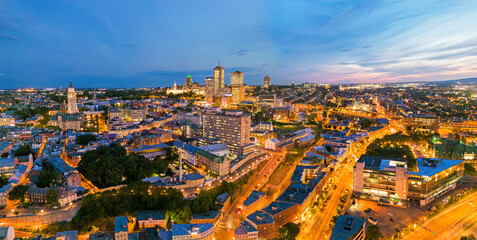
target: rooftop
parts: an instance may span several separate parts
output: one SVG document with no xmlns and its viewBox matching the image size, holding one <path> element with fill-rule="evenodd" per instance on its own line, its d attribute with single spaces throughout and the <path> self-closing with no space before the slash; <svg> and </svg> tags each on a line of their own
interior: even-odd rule
<svg viewBox="0 0 477 240">
<path fill-rule="evenodd" d="M 144 211 L 137 211 L 136 216 L 136 217 L 138 221 L 143 220 L 147 220 L 151 218 L 155 220 L 164 219 L 165 219 L 165 212 L 161 210 L 146 210 Z"/>
<path fill-rule="evenodd" d="M 213 224 L 209 223 L 205 223 L 207 224 L 176 224 L 172 225 L 172 236 L 186 236 L 196 234 L 201 234 L 212 228 L 213 229 L 214 228 Z"/>
<path fill-rule="evenodd" d="M 437 159 L 435 158 L 418 158 L 417 161 L 418 168 L 418 172 L 409 172 L 409 174 L 421 176 L 426 177 L 430 177 L 441 172 L 457 165 L 463 162 L 462 160 Z"/>
<path fill-rule="evenodd" d="M 370 169 L 382 171 L 390 171 L 396 168 L 396 166 L 403 166 L 407 169 L 407 162 L 405 159 L 397 158 L 392 158 L 388 157 L 380 156 L 362 155 L 358 161 L 356 162 L 364 163 L 364 168 L 366 169 Z"/>
<path fill-rule="evenodd" d="M 267 194 L 258 191 L 254 189 L 244 202 L 243 204 L 244 206 L 248 206 L 253 203 L 257 201 L 258 201 L 259 198 Z"/>
<path fill-rule="evenodd" d="M 296 205 L 295 203 L 283 202 L 274 201 L 266 207 L 261 210 L 272 215 L 274 215 L 292 207 Z"/>
<path fill-rule="evenodd" d="M 274 221 L 273 217 L 269 214 L 265 212 L 260 211 L 256 211 L 248 216 L 247 215 L 247 219 L 257 225 L 264 224 L 274 223 Z"/>
<path fill-rule="evenodd" d="M 366 220 L 363 218 L 359 218 L 346 215 L 340 215 L 338 218 L 334 228 L 330 237 L 330 240 L 343 240 L 352 239 L 353 235 L 361 229 L 365 223 Z"/>
<path fill-rule="evenodd" d="M 118 232 L 128 231 L 128 220 L 126 216 L 122 216 L 118 217 L 115 217 L 115 230 L 116 234 Z"/>
</svg>

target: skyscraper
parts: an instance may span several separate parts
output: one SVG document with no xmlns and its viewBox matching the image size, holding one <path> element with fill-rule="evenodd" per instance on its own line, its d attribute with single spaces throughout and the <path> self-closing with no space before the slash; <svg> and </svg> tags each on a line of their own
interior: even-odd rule
<svg viewBox="0 0 477 240">
<path fill-rule="evenodd" d="M 267 75 L 267 76 L 264 77 L 263 86 L 263 87 L 268 88 L 270 85 L 271 81 L 271 77 Z"/>
<path fill-rule="evenodd" d="M 187 75 L 187 78 L 185 78 L 185 86 L 186 88 L 190 88 L 191 87 L 193 82 L 192 83 L 192 79 L 191 75 Z"/>
<path fill-rule="evenodd" d="M 243 76 L 244 76 L 243 72 L 237 71 L 231 73 L 231 82 L 232 96 L 231 103 L 233 104 L 237 104 L 245 100 L 245 87 L 243 84 Z"/>
<path fill-rule="evenodd" d="M 209 77 L 205 79 L 205 92 L 206 98 L 212 99 L 213 96 L 217 93 L 218 87 L 218 79 L 210 77 Z"/>
<path fill-rule="evenodd" d="M 224 67 L 220 66 L 220 62 L 218 67 L 217 65 L 214 69 L 214 71 L 213 78 L 217 79 L 218 83 L 218 89 L 223 90 L 225 88 L 224 75 Z"/>
<path fill-rule="evenodd" d="M 68 113 L 78 113 L 77 102 L 75 90 L 71 82 L 68 88 L 67 96 L 68 106 Z"/>
</svg>

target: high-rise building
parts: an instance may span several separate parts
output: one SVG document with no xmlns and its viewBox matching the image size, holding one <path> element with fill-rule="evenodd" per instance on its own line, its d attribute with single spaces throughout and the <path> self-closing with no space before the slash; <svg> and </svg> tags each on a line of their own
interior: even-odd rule
<svg viewBox="0 0 477 240">
<path fill-rule="evenodd" d="M 67 94 L 68 108 L 68 113 L 78 113 L 77 102 L 75 90 L 71 82 L 70 83 Z"/>
<path fill-rule="evenodd" d="M 270 86 L 271 82 L 271 77 L 267 75 L 267 76 L 264 77 L 263 87 L 268 88 Z"/>
<path fill-rule="evenodd" d="M 205 92 L 206 98 L 212 99 L 213 96 L 217 93 L 218 87 L 218 79 L 210 77 L 209 77 L 205 79 Z"/>
<path fill-rule="evenodd" d="M 250 144 L 251 116 L 240 111 L 232 111 L 220 112 L 208 111 L 203 114 L 202 126 L 203 132 L 203 137 L 207 139 L 218 139 L 226 143 L 229 147 L 232 153 L 240 156 L 244 147 Z"/>
<path fill-rule="evenodd" d="M 225 88 L 224 75 L 224 67 L 220 66 L 220 63 L 218 67 L 217 65 L 214 69 L 214 71 L 213 78 L 217 79 L 218 83 L 218 89 L 220 89 L 221 90 Z"/>
<path fill-rule="evenodd" d="M 233 104 L 237 104 L 245 100 L 245 87 L 243 84 L 243 76 L 244 76 L 243 72 L 237 71 L 231 73 L 231 82 L 232 96 L 231 103 Z"/>
<path fill-rule="evenodd" d="M 185 77 L 185 86 L 186 88 L 190 88 L 192 85 L 193 84 L 191 75 L 188 75 L 186 79 Z"/>
</svg>

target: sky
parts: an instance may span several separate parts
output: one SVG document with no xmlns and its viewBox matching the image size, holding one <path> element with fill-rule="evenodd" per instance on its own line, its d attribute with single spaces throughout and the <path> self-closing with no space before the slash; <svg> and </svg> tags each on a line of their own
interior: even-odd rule
<svg viewBox="0 0 477 240">
<path fill-rule="evenodd" d="M 1 0 L 0 5 L 0 88 L 22 88 L 67 87 L 70 80 L 78 88 L 129 87 L 165 87 L 184 83 L 184 78 L 190 74 L 195 82 L 203 83 L 206 77 L 212 76 L 212 71 L 219 61 L 226 71 L 226 83 L 230 83 L 230 71 L 244 71 L 244 83 L 251 85 L 262 85 L 264 75 L 270 74 L 273 84 L 282 84 L 307 82 L 316 83 L 374 83 L 443 80 L 477 77 L 477 0 L 452 1 L 432 0 L 388 1 L 330 0 L 314 1 L 292 0 L 269 1 L 251 0 L 229 1 L 190 0 L 134 1 L 88 1 L 48 1 Z"/>
</svg>

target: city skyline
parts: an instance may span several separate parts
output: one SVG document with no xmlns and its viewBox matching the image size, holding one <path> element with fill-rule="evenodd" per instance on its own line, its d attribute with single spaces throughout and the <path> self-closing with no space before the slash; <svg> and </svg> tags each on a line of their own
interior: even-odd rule
<svg viewBox="0 0 477 240">
<path fill-rule="evenodd" d="M 331 2 L 310 2 L 306 1 L 280 2 L 254 1 L 235 3 L 228 3 L 208 1 L 199 3 L 191 1 L 181 5 L 165 2 L 148 3 L 140 2 L 130 5 L 125 2 L 116 2 L 113 8 L 108 3 L 74 2 L 38 2 L 34 3 L 5 1 L 0 4 L 0 50 L 3 56 L 0 60 L 0 88 L 19 88 L 66 87 L 65 82 L 73 81 L 78 88 L 102 87 L 161 87 L 172 86 L 174 82 L 182 84 L 186 75 L 192 75 L 193 81 L 203 84 L 205 78 L 213 76 L 213 69 L 219 60 L 225 69 L 225 82 L 230 84 L 230 72 L 244 71 L 244 83 L 251 85 L 261 85 L 265 75 L 270 74 L 273 84 L 303 83 L 369 83 L 450 80 L 477 76 L 477 30 L 467 24 L 477 20 L 477 3 L 468 1 L 457 4 L 449 2 L 429 1 L 425 3 L 409 1 L 373 4 L 353 1 Z"/>
</svg>

